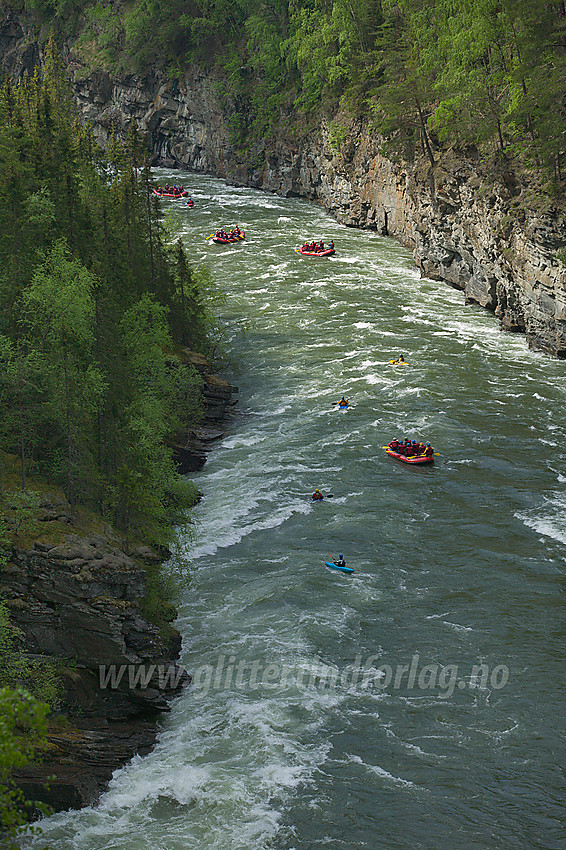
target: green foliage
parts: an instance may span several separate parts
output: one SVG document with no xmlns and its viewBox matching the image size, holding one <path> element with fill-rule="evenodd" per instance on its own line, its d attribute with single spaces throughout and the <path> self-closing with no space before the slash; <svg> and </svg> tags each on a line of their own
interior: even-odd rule
<svg viewBox="0 0 566 850">
<path fill-rule="evenodd" d="M 34 698 L 44 703 L 51 711 L 59 706 L 60 692 L 60 682 L 58 672 L 55 665 L 50 662 L 31 658 L 20 646 L 22 636 L 18 629 L 10 622 L 8 609 L 5 604 L 0 601 L 0 688 L 24 689 Z"/>
<path fill-rule="evenodd" d="M 175 598 L 176 592 L 175 582 L 171 573 L 165 572 L 162 567 L 149 566 L 145 568 L 147 581 L 146 588 L 146 593 L 140 604 L 140 613 L 148 620 L 159 627 L 165 641 L 171 632 L 170 625 L 177 617 L 177 609 L 169 600 Z"/>
<path fill-rule="evenodd" d="M 431 160 L 434 133 L 440 141 L 465 147 L 471 145 L 490 155 L 502 154 L 518 155 L 529 165 L 545 165 L 559 180 L 565 153 L 563 139 L 566 110 L 558 77 L 564 78 L 566 55 L 564 37 L 566 14 L 563 3 L 543 0 L 463 0 L 457 4 L 450 0 L 384 0 L 385 21 L 380 33 L 385 85 L 375 90 L 373 107 L 381 129 L 396 135 L 401 147 L 408 130 L 407 105 L 414 116 L 414 124 Z"/>
<path fill-rule="evenodd" d="M 168 354 L 179 344 L 212 351 L 218 340 L 210 310 L 215 293 L 206 271 L 190 268 L 181 245 L 170 249 L 151 195 L 151 175 L 147 166 L 145 141 L 132 121 L 125 143 L 112 142 L 104 156 L 94 143 L 89 129 L 78 124 L 53 41 L 47 48 L 45 76 L 24 77 L 15 88 L 7 82 L 0 92 L 0 321 L 0 433 L 5 449 L 20 457 L 23 491 L 30 466 L 64 488 L 71 506 L 81 503 L 95 506 L 122 530 L 127 541 L 135 537 L 163 541 L 169 532 L 170 493 L 178 486 L 170 446 L 177 431 L 197 422 L 202 414 L 200 382 L 193 371 Z"/>
<path fill-rule="evenodd" d="M 30 536 L 37 531 L 36 515 L 40 504 L 40 495 L 36 492 L 28 489 L 17 492 L 5 493 L 3 500 L 3 507 L 7 517 L 8 517 L 10 530 L 17 536 Z"/>
<path fill-rule="evenodd" d="M 26 0 L 27 7 L 65 31 L 80 19 L 85 24 L 79 42 L 85 63 L 140 72 L 155 64 L 176 79 L 194 61 L 216 68 L 224 106 L 230 115 L 231 141 L 246 155 L 252 154 L 260 139 L 265 145 L 291 105 L 297 110 L 317 116 L 334 112 L 339 104 L 353 112 L 372 116 L 377 130 L 388 138 L 388 152 L 411 157 L 420 149 L 433 163 L 435 145 L 476 146 L 484 156 L 518 156 L 527 166 L 544 167 L 559 184 L 563 178 L 566 107 L 563 94 L 566 65 L 566 8 L 563 0 L 389 0 L 191 0 L 133 0 L 127 5 L 104 4 L 97 0 Z M 24 163 L 12 162 L 9 166 L 17 177 Z"/>
<path fill-rule="evenodd" d="M 36 700 L 26 691 L 20 688 L 14 690 L 0 686 L 0 832 L 4 837 L 14 835 L 18 827 L 26 823 L 25 812 L 29 806 L 22 794 L 13 784 L 11 777 L 14 769 L 24 767 L 44 744 L 46 739 L 46 719 L 49 706 Z"/>
<path fill-rule="evenodd" d="M 348 129 L 345 125 L 338 122 L 332 122 L 329 128 L 328 139 L 328 143 L 330 148 L 333 152 L 338 153 L 343 149 L 348 140 L 350 134 Z"/>
<path fill-rule="evenodd" d="M 32 806 L 12 781 L 13 771 L 26 765 L 46 743 L 47 715 L 58 704 L 59 682 L 54 665 L 33 660 L 19 647 L 20 632 L 11 624 L 6 606 L 0 600 L 0 833 L 4 838 L 15 833 L 17 829 L 27 821 L 26 814 Z M 39 804 L 33 804 L 33 809 L 42 808 Z"/>
</svg>

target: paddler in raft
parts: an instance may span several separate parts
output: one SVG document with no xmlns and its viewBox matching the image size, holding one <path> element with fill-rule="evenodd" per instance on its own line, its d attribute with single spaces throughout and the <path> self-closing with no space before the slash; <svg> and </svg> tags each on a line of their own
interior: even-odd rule
<svg viewBox="0 0 566 850">
<path fill-rule="evenodd" d="M 424 456 L 428 457 L 432 457 L 434 453 L 434 450 L 429 441 L 425 446 L 424 442 L 411 441 L 410 439 L 406 438 L 404 442 L 401 442 L 395 438 L 388 445 L 387 447 L 398 454 L 408 457 L 420 457 Z"/>
</svg>

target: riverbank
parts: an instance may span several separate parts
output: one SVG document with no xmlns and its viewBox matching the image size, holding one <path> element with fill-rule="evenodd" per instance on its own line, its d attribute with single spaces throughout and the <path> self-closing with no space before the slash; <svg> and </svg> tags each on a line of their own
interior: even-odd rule
<svg viewBox="0 0 566 850">
<path fill-rule="evenodd" d="M 50 721 L 48 745 L 40 760 L 19 771 L 16 780 L 27 798 L 47 804 L 56 811 L 94 804 L 114 773 L 136 754 L 145 755 L 153 748 L 160 726 L 160 714 L 170 710 L 171 701 L 190 683 L 190 675 L 178 663 L 182 637 L 173 625 L 177 615 L 163 567 L 171 553 L 144 545 L 128 545 L 126 552 L 119 535 L 92 512 L 79 508 L 74 515 L 63 494 L 29 478 L 28 489 L 40 493 L 38 506 L 27 511 L 23 530 L 21 514 L 10 507 L 10 489 L 4 491 L 7 531 L 6 565 L 0 570 L 0 597 L 10 612 L 10 621 L 18 630 L 18 648 L 37 665 L 50 668 L 57 681 L 57 704 Z M 174 454 L 181 473 L 201 469 L 215 441 L 223 435 L 222 427 L 228 416 L 237 389 L 214 374 L 208 360 L 195 352 L 184 351 L 183 360 L 194 365 L 201 376 L 204 411 L 203 425 L 178 439 Z"/>
</svg>

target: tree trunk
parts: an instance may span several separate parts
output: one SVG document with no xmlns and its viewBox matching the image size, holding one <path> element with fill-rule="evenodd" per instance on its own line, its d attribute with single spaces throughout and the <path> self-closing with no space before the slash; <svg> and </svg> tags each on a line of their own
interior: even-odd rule
<svg viewBox="0 0 566 850">
<path fill-rule="evenodd" d="M 24 408 L 22 387 L 21 364 L 19 355 L 18 354 L 17 363 L 18 402 L 19 423 L 20 431 L 20 447 L 21 469 L 21 474 L 22 490 L 26 491 L 26 462 L 24 430 Z"/>
<path fill-rule="evenodd" d="M 71 510 L 71 518 L 74 523 L 75 517 L 75 504 L 73 483 L 72 460 L 72 444 L 70 398 L 68 373 L 67 350 L 65 345 L 64 350 L 64 368 L 65 386 L 66 408 L 67 444 L 67 497 Z"/>
<path fill-rule="evenodd" d="M 428 156 L 433 168 L 435 165 L 434 155 L 431 148 L 424 118 L 418 97 L 415 94 L 415 100 L 420 122 L 422 139 Z"/>
</svg>

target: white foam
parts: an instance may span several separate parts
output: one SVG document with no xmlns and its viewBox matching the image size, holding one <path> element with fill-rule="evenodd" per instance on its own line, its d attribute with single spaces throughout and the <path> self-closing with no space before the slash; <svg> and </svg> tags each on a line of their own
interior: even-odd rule
<svg viewBox="0 0 566 850">
<path fill-rule="evenodd" d="M 464 633 L 473 631 L 473 628 L 454 623 L 447 621 L 443 621 L 445 625 L 457 632 L 461 632 Z"/>
<path fill-rule="evenodd" d="M 247 437 L 243 435 L 240 435 L 224 439 L 222 444 L 224 448 L 251 447 L 249 446 L 257 445 L 266 439 L 266 435 L 261 435 L 255 434 Z"/>
<path fill-rule="evenodd" d="M 414 789 L 419 789 L 419 786 L 410 781 L 394 775 L 379 766 L 366 763 L 358 755 L 349 755 L 348 758 L 350 762 L 359 764 L 370 772 L 384 780 L 397 786 Z"/>
<path fill-rule="evenodd" d="M 546 518 L 530 517 L 520 513 L 514 513 L 515 517 L 522 520 L 525 525 L 540 534 L 555 540 L 566 545 L 566 527 L 565 514 L 560 518 L 553 519 Z"/>
<path fill-rule="evenodd" d="M 225 510 L 221 512 L 221 520 L 214 522 L 212 517 L 207 520 L 206 529 L 206 539 L 195 545 L 188 543 L 179 547 L 183 556 L 193 561 L 215 554 L 218 550 L 233 546 L 247 536 L 255 532 L 280 526 L 296 513 L 306 514 L 311 507 L 308 503 L 297 501 L 292 504 L 281 506 L 270 515 L 248 523 L 242 522 L 243 517 L 257 506 L 256 502 L 250 503 L 239 512 L 238 523 L 233 522 L 236 517 L 234 512 L 230 517 L 230 506 L 226 506 Z"/>
</svg>

